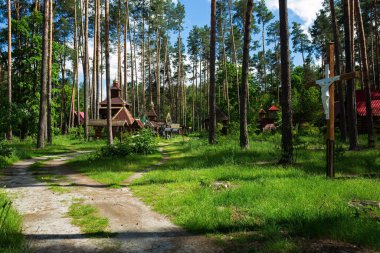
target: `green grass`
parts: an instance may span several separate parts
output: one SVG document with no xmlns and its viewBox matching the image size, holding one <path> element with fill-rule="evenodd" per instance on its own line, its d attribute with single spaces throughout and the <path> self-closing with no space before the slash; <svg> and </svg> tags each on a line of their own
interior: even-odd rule
<svg viewBox="0 0 380 253">
<path fill-rule="evenodd" d="M 71 205 L 69 209 L 68 215 L 72 220 L 72 224 L 79 227 L 83 233 L 90 234 L 94 236 L 100 235 L 106 233 L 106 229 L 108 226 L 108 220 L 100 216 L 98 210 L 94 207 L 90 205 L 80 202 L 76 202 Z"/>
<path fill-rule="evenodd" d="M 94 141 L 86 142 L 80 138 L 76 138 L 69 136 L 55 136 L 52 145 L 48 145 L 43 149 L 36 149 L 36 140 L 29 138 L 23 141 L 16 138 L 14 140 L 4 143 L 8 146 L 13 147 L 13 152 L 12 156 L 8 158 L 4 158 L 0 157 L 0 169 L 5 167 L 19 160 L 48 155 L 56 155 L 75 151 L 88 150 L 95 150 L 105 145 L 107 143 L 103 140 L 99 141 Z"/>
<path fill-rule="evenodd" d="M 161 160 L 162 156 L 158 151 L 156 153 L 148 155 L 138 155 L 134 154 L 122 158 L 106 157 L 99 158 L 91 154 L 74 158 L 68 164 L 69 167 L 86 175 L 98 182 L 102 184 L 117 188 L 121 186 L 123 182 L 136 172 L 141 171 L 156 164 Z"/>
<path fill-rule="evenodd" d="M 0 252 L 5 253 L 13 253 L 24 252 L 24 238 L 21 232 L 22 226 L 22 219 L 20 215 L 11 207 L 8 212 L 8 208 L 4 209 L 4 205 L 8 200 L 3 192 L 0 191 L 0 233 Z M 4 223 L 5 212 L 7 215 Z"/>
<path fill-rule="evenodd" d="M 374 217 L 349 207 L 348 203 L 352 200 L 367 200 L 380 201 L 380 191 L 379 182 L 380 162 L 378 150 L 364 150 L 360 152 L 342 152 L 337 159 L 337 180 L 329 180 L 325 178 L 324 151 L 318 148 L 324 145 L 320 139 L 309 137 L 301 138 L 297 145 L 295 164 L 286 168 L 278 165 L 279 153 L 279 138 L 275 136 L 261 139 L 252 140 L 249 151 L 241 151 L 236 138 L 220 138 L 218 145 L 209 146 L 205 140 L 193 139 L 185 143 L 177 139 L 167 149 L 172 159 L 157 170 L 149 172 L 141 179 L 136 180 L 132 187 L 133 192 L 160 212 L 167 215 L 177 224 L 195 233 L 209 234 L 218 239 L 231 252 L 244 248 L 249 252 L 294 252 L 302 249 L 301 238 L 314 239 L 329 239 L 351 243 L 380 251 L 380 241 L 377 237 L 380 233 L 380 216 Z M 227 188 L 216 187 L 214 182 L 226 182 Z"/>
</svg>

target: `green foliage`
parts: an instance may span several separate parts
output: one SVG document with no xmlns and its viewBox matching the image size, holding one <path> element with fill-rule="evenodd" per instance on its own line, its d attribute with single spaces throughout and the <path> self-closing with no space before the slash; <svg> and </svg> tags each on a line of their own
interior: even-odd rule
<svg viewBox="0 0 380 253">
<path fill-rule="evenodd" d="M 94 207 L 90 205 L 81 203 L 75 203 L 71 205 L 69 209 L 68 216 L 72 218 L 72 224 L 76 226 L 80 227 L 81 231 L 88 234 L 95 236 L 106 232 L 106 229 L 108 225 L 108 219 L 101 217 L 98 210 Z"/>
<path fill-rule="evenodd" d="M 0 252 L 9 253 L 25 252 L 24 249 L 24 238 L 21 232 L 22 228 L 22 217 L 15 211 L 11 205 L 12 204 L 2 191 L 0 191 Z"/>
<path fill-rule="evenodd" d="M 7 145 L 2 142 L 0 142 L 0 157 L 4 158 L 11 157 L 13 153 L 13 148 Z"/>
<path fill-rule="evenodd" d="M 123 157 L 127 156 L 131 154 L 151 154 L 156 151 L 156 140 L 151 130 L 147 129 L 144 129 L 133 135 L 127 134 L 123 136 L 123 141 L 115 145 L 111 145 L 103 147 L 100 151 L 98 155 L 100 157 Z"/>
</svg>

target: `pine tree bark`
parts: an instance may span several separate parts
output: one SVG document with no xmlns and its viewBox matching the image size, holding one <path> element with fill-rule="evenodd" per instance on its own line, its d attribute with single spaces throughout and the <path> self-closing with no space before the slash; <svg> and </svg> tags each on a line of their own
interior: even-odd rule
<svg viewBox="0 0 380 253">
<path fill-rule="evenodd" d="M 358 137 L 357 126 L 356 101 L 356 96 L 355 85 L 353 80 L 347 80 L 347 111 L 348 123 L 349 121 L 348 128 L 349 136 L 350 150 L 356 150 L 357 148 Z M 344 27 L 345 34 L 345 38 L 346 72 L 348 73 L 353 71 L 353 60 L 352 35 L 353 29 L 352 30 L 353 23 L 352 25 L 351 10 L 352 4 L 350 3 L 354 0 L 343 0 Z"/>
<path fill-rule="evenodd" d="M 158 118 L 161 118 L 161 75 L 160 73 L 161 69 L 160 54 L 161 54 L 160 50 L 161 46 L 160 37 L 160 31 L 157 27 L 156 34 L 156 105 Z"/>
<path fill-rule="evenodd" d="M 142 26 L 141 30 L 142 42 L 142 58 L 141 62 L 142 84 L 141 90 L 142 89 L 141 109 L 141 115 L 145 114 L 146 109 L 146 105 L 145 83 L 145 18 L 143 15 L 142 20 Z M 144 2 L 145 4 L 145 1 Z"/>
<path fill-rule="evenodd" d="M 117 78 L 119 82 L 120 86 L 122 86 L 122 72 L 121 53 L 121 14 L 120 10 L 121 8 L 121 4 L 120 0 L 118 0 L 118 11 L 117 30 L 117 45 L 118 51 L 117 49 L 118 67 Z"/>
<path fill-rule="evenodd" d="M 98 4 L 97 0 L 95 0 L 95 6 L 94 29 L 93 43 L 94 45 L 93 51 L 92 76 L 92 88 L 93 92 L 92 93 L 92 103 L 91 118 L 94 119 L 96 118 L 96 103 L 97 85 L 97 61 L 98 63 L 97 56 L 98 58 L 97 51 L 98 44 L 97 37 L 97 32 L 98 28 L 97 15 L 98 9 L 97 4 Z"/>
<path fill-rule="evenodd" d="M 51 0 L 44 0 L 44 6 L 43 29 L 43 39 L 42 58 L 41 79 L 40 98 L 39 121 L 38 127 L 37 148 L 41 149 L 45 147 L 45 137 L 47 118 L 47 92 L 48 78 L 48 74 L 49 42 L 48 44 L 49 36 L 49 26 L 50 10 L 50 6 Z"/>
<path fill-rule="evenodd" d="M 287 0 L 279 0 L 280 22 L 280 29 L 281 51 L 281 72 L 282 94 L 281 98 L 282 114 L 282 155 L 280 163 L 287 164 L 292 162 L 293 158 L 293 150 L 292 121 L 291 96 L 291 86 L 290 63 L 289 34 L 288 25 L 288 13 Z"/>
<path fill-rule="evenodd" d="M 332 25 L 334 37 L 335 51 L 335 63 L 336 61 L 335 74 L 340 76 L 341 72 L 340 59 L 341 53 L 338 26 L 335 11 L 335 5 L 334 0 L 329 0 L 330 5 L 330 9 L 332 21 Z M 346 114 L 344 90 L 342 82 L 339 81 L 337 85 L 338 89 L 338 95 L 340 103 L 339 105 L 340 109 L 340 118 L 339 123 L 341 138 L 342 141 L 346 141 L 347 137 L 347 129 Z"/>
<path fill-rule="evenodd" d="M 209 144 L 213 145 L 216 144 L 216 107 L 215 86 L 216 81 L 215 76 L 216 68 L 215 64 L 216 60 L 216 7 L 216 0 L 211 0 L 211 25 L 210 56 L 210 75 L 209 98 Z"/>
<path fill-rule="evenodd" d="M 123 97 L 126 102 L 128 102 L 128 79 L 127 81 L 128 75 L 128 61 L 127 42 L 127 36 L 129 29 L 129 13 L 128 0 L 125 1 L 126 15 L 124 25 L 124 80 L 123 93 Z"/>
<path fill-rule="evenodd" d="M 96 42 L 97 40 L 96 53 L 96 97 L 95 101 L 96 119 L 99 119 L 99 107 L 100 99 L 101 99 L 99 90 L 101 90 L 102 89 L 101 84 L 101 71 L 102 71 L 100 63 L 101 62 L 100 58 L 102 57 L 100 48 L 101 46 L 101 41 L 100 37 L 101 33 L 101 23 L 100 14 L 101 6 L 101 2 L 100 0 L 96 0 L 97 4 L 97 14 L 96 19 L 97 25 Z"/>
<path fill-rule="evenodd" d="M 248 149 L 249 147 L 248 126 L 247 122 L 248 106 L 248 87 L 249 65 L 249 59 L 250 39 L 250 34 L 252 22 L 253 0 L 247 0 L 247 7 L 245 16 L 244 29 L 244 36 L 243 57 L 242 76 L 242 80 L 240 98 L 240 147 L 243 149 Z"/>
<path fill-rule="evenodd" d="M 230 32 L 232 37 L 233 51 L 233 58 L 235 66 L 236 76 L 236 83 L 237 95 L 239 111 L 240 111 L 240 96 L 239 77 L 239 71 L 237 59 L 236 46 L 234 32 L 234 28 L 232 20 L 232 0 L 228 0 L 229 2 L 229 10 L 230 28 Z"/>
<path fill-rule="evenodd" d="M 372 110 L 371 87 L 369 72 L 369 68 L 366 41 L 361 9 L 359 1 L 355 0 L 355 18 L 357 25 L 357 29 L 358 27 L 357 33 L 359 41 L 361 54 L 362 70 L 363 83 L 366 97 L 366 111 L 368 139 L 368 146 L 371 148 L 375 147 L 375 136 L 373 116 Z"/>
<path fill-rule="evenodd" d="M 11 140 L 13 137 L 11 120 L 12 112 L 12 31 L 11 2 L 10 0 L 7 1 L 8 15 L 8 75 L 7 79 L 8 83 L 8 95 L 9 115 L 9 119 L 8 130 L 6 134 L 6 136 L 7 140 Z"/>
<path fill-rule="evenodd" d="M 89 62 L 88 33 L 88 26 L 89 28 L 88 21 L 89 23 L 88 16 L 88 0 L 85 0 L 85 7 L 84 5 L 85 11 L 85 26 L 83 30 L 84 36 L 84 60 L 82 61 L 83 65 L 84 73 L 84 136 L 86 141 L 90 140 L 89 139 L 88 123 L 89 117 L 88 113 L 89 111 L 88 105 L 89 82 L 90 77 L 89 74 Z"/>
<path fill-rule="evenodd" d="M 107 99 L 107 125 L 108 139 L 108 143 L 109 145 L 113 145 L 113 139 L 112 124 L 111 103 L 111 89 L 110 84 L 111 80 L 110 73 L 110 55 L 109 34 L 110 25 L 109 6 L 109 0 L 106 0 L 105 3 L 105 47 L 106 69 L 106 77 Z"/>
<path fill-rule="evenodd" d="M 49 58 L 48 75 L 47 94 L 48 98 L 47 105 L 47 125 L 46 123 L 47 130 L 46 128 L 47 134 L 47 140 L 48 144 L 53 144 L 53 134 L 51 122 L 51 98 L 52 80 L 52 76 L 53 56 L 53 32 L 54 28 L 53 19 L 54 18 L 53 11 L 53 2 L 51 2 L 49 10 L 50 19 L 49 26 Z"/>
<path fill-rule="evenodd" d="M 75 84 L 77 91 L 77 106 L 76 104 L 77 110 L 77 119 L 78 127 L 79 129 L 81 125 L 80 122 L 80 95 L 79 88 L 78 75 L 79 57 L 78 50 L 79 52 L 78 43 L 78 34 L 77 7 L 77 0 L 75 0 L 74 5 L 74 30 L 74 51 L 75 57 L 74 61 L 75 71 L 74 69 L 75 77 Z"/>
</svg>

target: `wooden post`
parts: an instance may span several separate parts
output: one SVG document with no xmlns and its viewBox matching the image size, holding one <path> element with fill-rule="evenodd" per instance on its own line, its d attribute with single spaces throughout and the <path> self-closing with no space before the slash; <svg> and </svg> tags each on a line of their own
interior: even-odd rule
<svg viewBox="0 0 380 253">
<path fill-rule="evenodd" d="M 329 110 L 330 118 L 327 122 L 328 129 L 327 130 L 327 144 L 326 153 L 327 157 L 326 172 L 326 176 L 330 178 L 334 178 L 335 176 L 334 164 L 335 138 L 335 116 L 334 107 L 335 101 L 334 97 L 335 93 L 335 87 L 334 83 L 330 86 L 329 91 L 330 95 L 329 100 Z M 329 78 L 333 78 L 335 74 L 334 71 L 335 67 L 334 54 L 334 43 L 330 41 L 328 48 L 328 55 L 330 74 Z"/>
</svg>

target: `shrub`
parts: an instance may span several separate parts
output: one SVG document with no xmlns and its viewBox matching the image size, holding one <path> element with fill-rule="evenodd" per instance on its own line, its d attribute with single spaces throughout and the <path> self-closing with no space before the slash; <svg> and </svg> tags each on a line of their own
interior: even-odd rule
<svg viewBox="0 0 380 253">
<path fill-rule="evenodd" d="M 156 140 L 155 142 L 155 137 L 151 131 L 146 129 L 140 131 L 135 135 L 123 135 L 123 141 L 115 145 L 107 146 L 104 147 L 100 150 L 99 157 L 123 157 L 132 154 L 151 154 L 156 150 L 155 146 Z"/>
<path fill-rule="evenodd" d="M 1 142 L 0 143 L 0 157 L 8 157 L 12 156 L 13 152 L 13 149 L 10 147 Z"/>
</svg>

